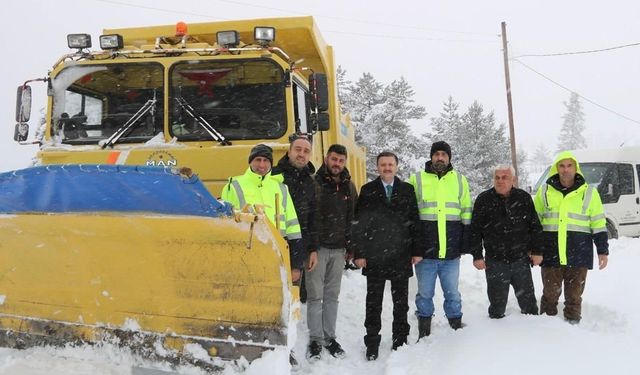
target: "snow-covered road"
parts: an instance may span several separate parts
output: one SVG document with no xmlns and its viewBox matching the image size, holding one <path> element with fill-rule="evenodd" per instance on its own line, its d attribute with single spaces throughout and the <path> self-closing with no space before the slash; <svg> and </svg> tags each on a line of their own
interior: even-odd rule
<svg viewBox="0 0 640 375">
<path fill-rule="evenodd" d="M 338 338 L 347 352 L 346 359 L 334 359 L 327 355 L 311 365 L 304 357 L 308 337 L 304 320 L 298 324 L 298 340 L 294 348 L 301 364 L 290 372 L 301 375 L 340 374 L 394 375 L 399 374 L 466 374 L 473 373 L 498 375 L 551 373 L 556 374 L 635 374 L 640 366 L 640 301 L 637 297 L 640 286 L 638 271 L 640 264 L 640 239 L 624 238 L 612 241 L 609 266 L 603 271 L 589 271 L 583 305 L 583 319 L 580 325 L 572 326 L 559 317 L 537 316 L 521 316 L 511 291 L 506 317 L 498 321 L 488 319 L 486 310 L 488 305 L 484 273 L 473 268 L 470 255 L 462 258 L 461 287 L 465 328 L 459 331 L 450 330 L 442 311 L 442 297 L 438 290 L 436 301 L 436 312 L 431 337 L 416 344 L 417 326 L 412 300 L 409 321 L 412 326 L 410 344 L 395 352 L 391 352 L 391 306 L 389 290 L 385 296 L 380 357 L 376 362 L 367 362 L 364 357 L 363 328 L 366 281 L 358 271 L 349 271 L 344 274 L 338 325 Z M 24 350 L 0 349 L 0 374 L 38 375 L 121 374 L 151 374 L 135 367 L 146 365 L 122 350 L 112 347 L 94 348 L 84 347 L 60 349 L 43 348 Z M 291 371 L 287 365 L 288 353 L 270 352 L 244 370 L 246 374 L 283 374 Z M 534 277 L 537 297 L 541 294 L 540 269 L 534 268 Z M 241 373 L 240 367 L 229 364 L 223 372 L 227 375 Z M 179 374 L 202 374 L 198 368 L 180 368 Z M 410 296 L 415 294 L 415 278 L 410 281 Z"/>
</svg>

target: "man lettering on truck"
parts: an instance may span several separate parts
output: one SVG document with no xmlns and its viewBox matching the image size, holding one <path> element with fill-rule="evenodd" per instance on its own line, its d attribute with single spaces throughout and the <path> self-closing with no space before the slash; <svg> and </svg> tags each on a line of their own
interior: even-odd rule
<svg viewBox="0 0 640 375">
<path fill-rule="evenodd" d="M 577 160 L 571 152 L 566 151 L 559 154 L 550 169 L 550 176 L 537 192 L 534 201 L 535 207 L 543 227 L 543 258 L 541 274 L 543 283 L 543 294 L 541 298 L 540 313 L 553 316 L 558 314 L 557 306 L 564 282 L 565 303 L 563 312 L 565 320 L 572 324 L 578 324 L 581 319 L 581 303 L 588 270 L 593 268 L 593 244 L 595 244 L 598 256 L 599 269 L 605 269 L 608 261 L 608 238 L 604 210 L 596 187 L 587 185 Z"/>
<path fill-rule="evenodd" d="M 221 199 L 231 203 L 235 209 L 243 209 L 245 205 L 263 205 L 265 215 L 275 226 L 276 222 L 276 210 L 274 206 L 278 194 L 280 218 L 278 228 L 289 244 L 292 281 L 296 283 L 299 279 L 304 260 L 302 239 L 300 227 L 293 202 L 286 185 L 280 183 L 271 176 L 271 168 L 273 160 L 272 148 L 261 143 L 251 149 L 249 157 L 249 167 L 243 175 L 233 177 L 229 179 L 229 183 L 223 187 Z"/>
</svg>

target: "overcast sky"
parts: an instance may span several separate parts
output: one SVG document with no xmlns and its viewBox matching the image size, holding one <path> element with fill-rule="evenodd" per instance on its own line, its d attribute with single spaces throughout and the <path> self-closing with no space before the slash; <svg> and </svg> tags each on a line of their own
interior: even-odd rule
<svg viewBox="0 0 640 375">
<path fill-rule="evenodd" d="M 285 16 L 310 15 L 315 17 L 326 41 L 335 47 L 336 62 L 346 68 L 349 80 L 355 80 L 367 71 L 384 84 L 403 76 L 415 90 L 416 103 L 425 106 L 429 117 L 437 116 L 449 94 L 465 109 L 476 99 L 489 111 L 494 111 L 498 123 L 508 123 L 500 27 L 501 21 L 507 22 L 516 138 L 531 155 L 539 143 L 543 142 L 554 151 L 565 108 L 563 102 L 568 101 L 571 89 L 598 105 L 582 100 L 587 126 L 586 138 L 590 147 L 598 148 L 640 144 L 640 45 L 594 53 L 544 57 L 517 57 L 521 55 L 562 53 L 604 49 L 640 42 L 640 1 L 634 0 L 598 2 L 570 1 L 475 1 L 335 0 L 311 1 L 272 0 L 268 2 L 255 0 L 223 1 L 110 0 L 54 1 L 19 0 L 6 3 L 0 17 L 5 30 L 2 57 L 3 74 L 0 83 L 0 106 L 4 129 L 0 134 L 0 172 L 27 166 L 36 149 L 31 146 L 16 146 L 12 140 L 15 112 L 15 89 L 25 80 L 44 76 L 59 56 L 67 52 L 66 35 L 70 33 L 91 33 L 96 46 L 103 28 L 198 22 Z M 34 87 L 36 97 L 31 124 L 33 133 L 44 99 L 44 87 Z M 419 134 L 427 130 L 428 118 L 412 124 Z"/>
</svg>

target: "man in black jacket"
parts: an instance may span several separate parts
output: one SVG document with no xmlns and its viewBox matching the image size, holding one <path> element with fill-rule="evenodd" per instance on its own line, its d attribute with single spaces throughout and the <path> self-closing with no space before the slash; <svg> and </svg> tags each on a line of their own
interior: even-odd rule
<svg viewBox="0 0 640 375">
<path fill-rule="evenodd" d="M 541 236 L 542 228 L 531 197 L 528 193 L 513 186 L 515 177 L 514 169 L 510 166 L 501 166 L 494 169 L 494 187 L 481 193 L 476 199 L 472 213 L 470 247 L 474 259 L 473 264 L 479 270 L 485 270 L 487 282 L 487 291 L 490 304 L 488 311 L 490 318 L 499 319 L 504 317 L 510 285 L 512 285 L 522 313 L 537 315 L 538 311 L 532 278 L 530 264 L 539 265 L 542 260 Z M 483 246 L 486 254 L 483 258 Z"/>
<path fill-rule="evenodd" d="M 392 349 L 395 350 L 406 343 L 410 327 L 407 321 L 408 303 L 408 280 L 414 274 L 412 265 L 422 260 L 416 225 L 419 221 L 418 207 L 413 186 L 399 179 L 396 175 L 398 168 L 398 157 L 390 152 L 382 152 L 377 157 L 377 166 L 379 177 L 363 186 L 357 202 L 355 216 L 356 220 L 352 235 L 355 263 L 367 278 L 366 310 L 365 327 L 367 333 L 364 338 L 367 360 L 377 360 L 380 341 L 381 317 L 383 297 L 386 280 L 390 280 L 393 304 Z"/>
<path fill-rule="evenodd" d="M 311 139 L 305 134 L 293 134 L 290 138 L 290 145 L 288 153 L 281 158 L 271 175 L 279 181 L 287 185 L 290 194 L 295 207 L 301 230 L 302 240 L 308 255 L 307 270 L 312 270 L 317 262 L 318 235 L 315 223 L 316 197 L 316 183 L 314 178 L 315 168 L 310 161 L 312 149 Z M 304 283 L 304 272 L 303 274 L 300 293 L 301 302 L 306 302 L 306 289 Z"/>
<path fill-rule="evenodd" d="M 332 356 L 341 358 L 345 356 L 345 352 L 336 340 L 336 326 L 339 294 L 345 261 L 345 257 L 350 257 L 352 253 L 350 241 L 354 207 L 357 196 L 356 188 L 350 179 L 350 175 L 346 167 L 347 150 L 343 145 L 335 144 L 330 146 L 323 164 L 316 174 L 317 189 L 316 194 L 317 205 L 315 222 L 318 232 L 317 264 L 315 268 L 306 272 L 307 306 L 307 319 L 310 341 L 308 349 L 308 357 L 315 360 L 320 358 L 323 344 Z"/>
</svg>

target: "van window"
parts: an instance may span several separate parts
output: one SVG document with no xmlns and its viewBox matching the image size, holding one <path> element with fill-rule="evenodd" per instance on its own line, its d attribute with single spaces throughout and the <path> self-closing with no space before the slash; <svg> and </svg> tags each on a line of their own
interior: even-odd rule
<svg viewBox="0 0 640 375">
<path fill-rule="evenodd" d="M 635 193 L 635 186 L 633 166 L 630 164 L 618 164 L 618 169 L 620 188 L 620 195 L 629 195 Z"/>
</svg>

